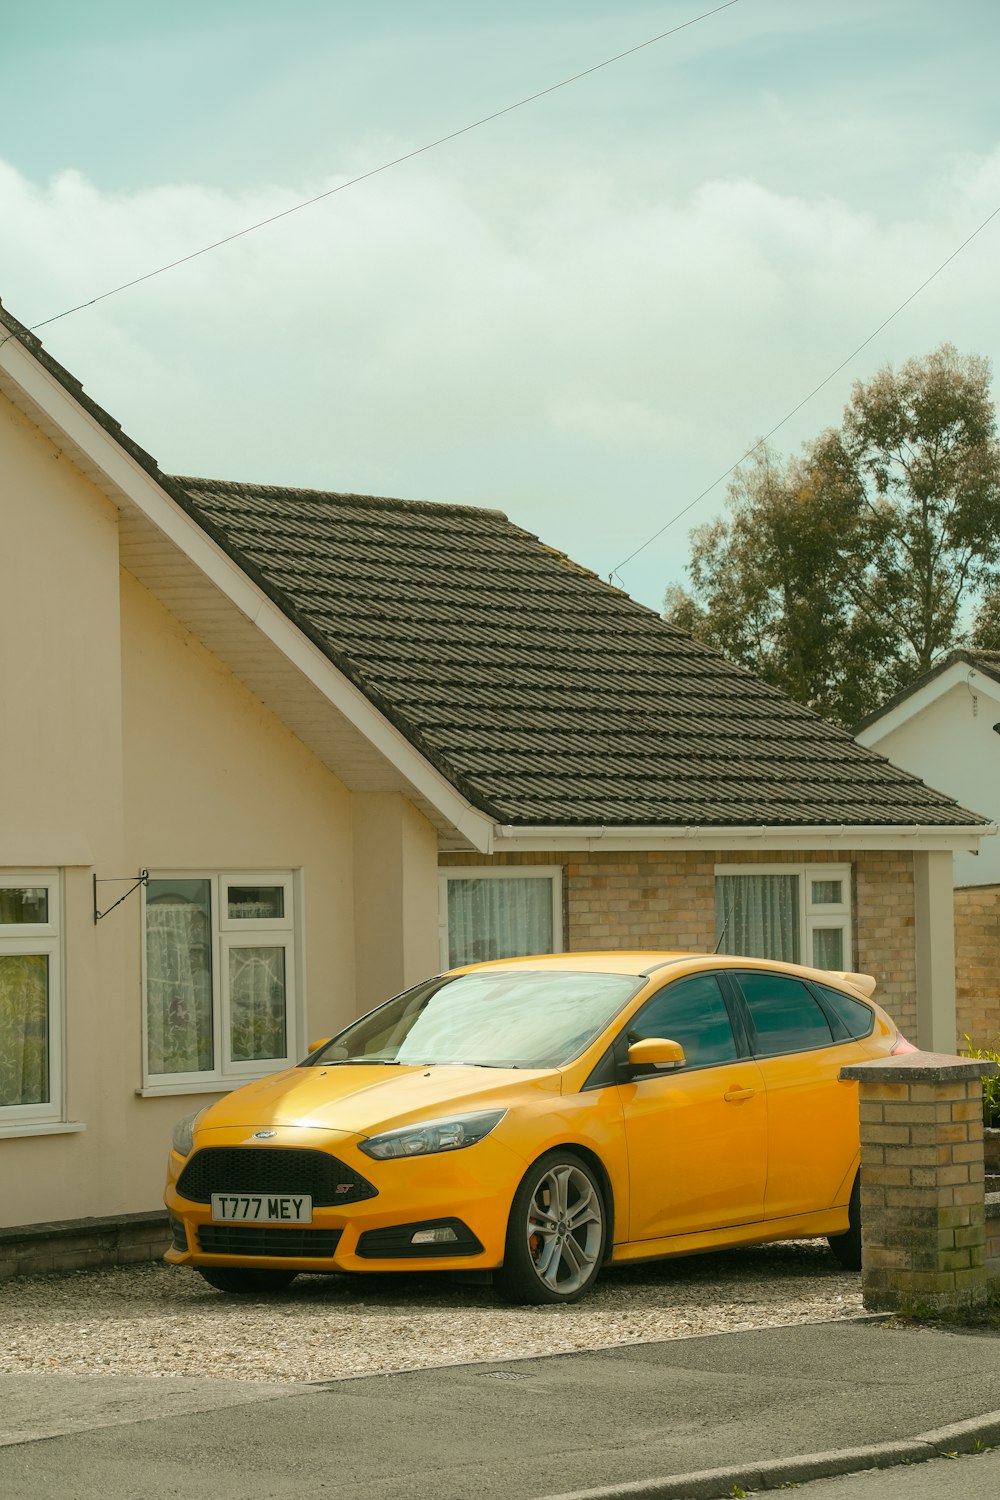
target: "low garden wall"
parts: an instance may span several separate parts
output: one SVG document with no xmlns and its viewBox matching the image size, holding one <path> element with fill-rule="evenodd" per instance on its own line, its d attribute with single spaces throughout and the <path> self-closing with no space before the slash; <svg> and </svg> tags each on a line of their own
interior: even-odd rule
<svg viewBox="0 0 1000 1500">
<path fill-rule="evenodd" d="M 169 1244 L 168 1220 L 164 1211 L 109 1217 L 0 1228 L 0 1280 L 22 1275 L 34 1275 L 157 1260 L 162 1257 Z"/>
</svg>

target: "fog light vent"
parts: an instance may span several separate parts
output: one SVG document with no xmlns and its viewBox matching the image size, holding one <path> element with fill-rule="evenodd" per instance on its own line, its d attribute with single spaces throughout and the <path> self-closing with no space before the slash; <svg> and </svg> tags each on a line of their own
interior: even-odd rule
<svg viewBox="0 0 1000 1500">
<path fill-rule="evenodd" d="M 410 1241 L 411 1245 L 438 1244 L 454 1244 L 459 1242 L 459 1237 L 454 1228 L 448 1225 L 415 1231 L 411 1236 Z"/>
<path fill-rule="evenodd" d="M 383 1227 L 363 1232 L 359 1238 L 355 1254 L 364 1259 L 411 1259 L 478 1255 L 483 1252 L 483 1246 L 470 1228 L 457 1218 L 450 1218 Z"/>
</svg>

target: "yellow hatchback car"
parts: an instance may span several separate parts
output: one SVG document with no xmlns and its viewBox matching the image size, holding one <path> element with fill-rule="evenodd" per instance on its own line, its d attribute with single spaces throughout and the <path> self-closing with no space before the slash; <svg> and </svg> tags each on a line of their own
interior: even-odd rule
<svg viewBox="0 0 1000 1500">
<path fill-rule="evenodd" d="M 391 1000 L 315 1048 L 303 1063 L 238 1090 L 176 1126 L 165 1197 L 173 1235 L 167 1260 L 196 1268 L 216 1289 L 248 1293 L 284 1287 L 299 1273 L 489 1269 L 502 1295 L 519 1302 L 571 1302 L 589 1290 L 603 1265 L 793 1237 L 825 1236 L 845 1266 L 860 1265 L 859 1134 L 856 1085 L 839 1081 L 841 1065 L 911 1049 L 887 1014 L 870 1001 L 874 979 L 758 960 L 702 954 L 621 952 L 553 955 L 494 962 L 442 974 Z"/>
</svg>

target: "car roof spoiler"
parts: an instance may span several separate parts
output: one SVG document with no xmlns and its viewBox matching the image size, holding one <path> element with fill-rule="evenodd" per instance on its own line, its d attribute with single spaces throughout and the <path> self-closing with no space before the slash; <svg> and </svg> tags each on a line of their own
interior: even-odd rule
<svg viewBox="0 0 1000 1500">
<path fill-rule="evenodd" d="M 867 974 L 837 971 L 833 973 L 833 977 L 842 981 L 858 991 L 867 998 L 871 997 L 876 988 L 877 984 L 875 977 Z"/>
</svg>

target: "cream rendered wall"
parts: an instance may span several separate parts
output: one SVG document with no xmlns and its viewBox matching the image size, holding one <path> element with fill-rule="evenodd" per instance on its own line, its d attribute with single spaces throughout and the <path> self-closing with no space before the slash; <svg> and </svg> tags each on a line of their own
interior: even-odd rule
<svg viewBox="0 0 1000 1500">
<path fill-rule="evenodd" d="M 403 797 L 393 793 L 358 794 L 354 800 L 354 848 L 356 889 L 356 945 L 358 957 L 358 1005 L 361 1013 L 435 972 L 440 968 L 438 948 L 438 857 L 436 829 Z"/>
<path fill-rule="evenodd" d="M 288 869 L 302 872 L 301 911 L 305 964 L 298 983 L 306 997 L 303 1042 L 343 1025 L 355 1016 L 355 950 L 351 795 L 338 779 L 214 657 L 126 572 L 122 576 L 122 681 L 124 720 L 127 867 L 176 872 Z M 122 1145 L 125 1175 L 123 1209 L 153 1208 L 159 1204 L 165 1148 L 173 1122 L 216 1096 L 137 1097 L 134 1092 L 141 1082 L 140 919 L 137 899 L 120 912 L 132 984 L 121 1020 L 123 1096 L 126 1100 Z"/>
<path fill-rule="evenodd" d="M 65 1040 L 65 1117 L 85 1131 L 12 1137 L 0 1130 L 0 1224 L 99 1215 L 103 1204 L 120 1200 L 121 1173 L 101 1129 L 115 1094 L 108 1052 L 115 1053 L 116 1008 L 124 989 L 123 954 L 115 934 L 92 920 L 92 874 L 117 875 L 125 870 L 123 846 L 117 510 L 17 409 L 0 397 L 0 697 L 0 870 L 63 872 L 63 1001 Z"/>
<path fill-rule="evenodd" d="M 991 727 L 1000 721 L 1000 689 L 978 673 L 974 685 L 958 684 L 925 707 L 897 729 L 877 740 L 864 739 L 879 753 L 936 788 L 954 797 L 961 806 L 1000 822 L 1000 735 Z M 957 851 L 954 862 L 955 887 L 1000 883 L 1000 838 L 984 839 L 979 855 Z"/>
</svg>

